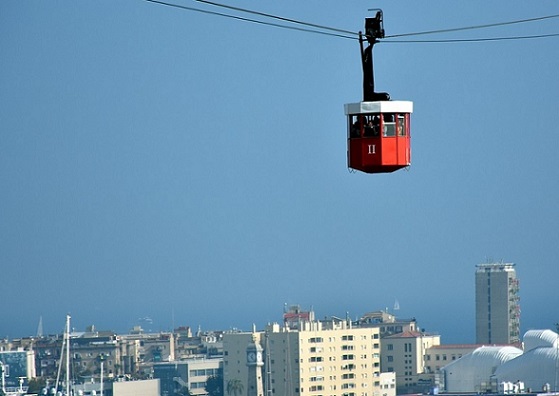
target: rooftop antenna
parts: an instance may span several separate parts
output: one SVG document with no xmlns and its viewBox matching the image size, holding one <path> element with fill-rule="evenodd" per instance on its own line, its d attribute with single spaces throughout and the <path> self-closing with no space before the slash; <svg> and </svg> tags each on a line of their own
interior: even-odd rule
<svg viewBox="0 0 559 396">
<path fill-rule="evenodd" d="M 400 309 L 400 305 L 398 300 L 396 299 L 394 303 L 394 305 L 393 310 L 396 311 Z"/>
</svg>

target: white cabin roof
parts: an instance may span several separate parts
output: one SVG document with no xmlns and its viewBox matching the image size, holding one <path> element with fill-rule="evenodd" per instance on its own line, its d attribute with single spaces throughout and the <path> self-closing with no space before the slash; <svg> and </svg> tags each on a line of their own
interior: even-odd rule
<svg viewBox="0 0 559 396">
<path fill-rule="evenodd" d="M 373 102 L 368 102 L 350 103 L 344 105 L 345 115 L 355 114 L 378 113 L 413 113 L 413 101 L 375 101 Z"/>
</svg>

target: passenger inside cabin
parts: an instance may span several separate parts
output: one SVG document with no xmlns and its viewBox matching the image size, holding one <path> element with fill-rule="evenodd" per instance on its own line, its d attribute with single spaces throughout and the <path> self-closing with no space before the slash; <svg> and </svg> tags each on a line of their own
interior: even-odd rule
<svg viewBox="0 0 559 396">
<path fill-rule="evenodd" d="M 379 121 L 378 116 L 370 116 L 369 115 L 367 124 L 365 127 L 365 136 L 371 137 L 375 137 L 379 136 Z"/>
<path fill-rule="evenodd" d="M 380 128 L 380 119 L 378 115 L 375 115 L 373 118 L 373 124 L 374 136 L 379 136 Z"/>
<path fill-rule="evenodd" d="M 372 118 L 369 118 L 367 123 L 365 127 L 365 136 L 369 137 L 374 135 L 374 129 L 373 122 Z"/>
<path fill-rule="evenodd" d="M 398 136 L 404 136 L 406 135 L 405 126 L 405 116 L 399 115 L 398 118 Z"/>
<path fill-rule="evenodd" d="M 355 120 L 351 126 L 350 137 L 355 138 L 357 138 L 361 136 L 360 127 L 360 117 L 355 117 Z"/>
<path fill-rule="evenodd" d="M 394 137 L 396 134 L 396 126 L 394 120 L 394 114 L 384 114 L 383 116 L 384 120 L 383 127 L 383 136 L 386 137 Z"/>
</svg>

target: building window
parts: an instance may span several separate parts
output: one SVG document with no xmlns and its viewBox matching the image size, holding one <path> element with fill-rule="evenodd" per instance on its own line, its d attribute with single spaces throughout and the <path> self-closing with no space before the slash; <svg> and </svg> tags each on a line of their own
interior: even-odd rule
<svg viewBox="0 0 559 396">
<path fill-rule="evenodd" d="M 393 344 L 387 344 L 387 350 L 392 351 L 393 349 Z"/>
</svg>

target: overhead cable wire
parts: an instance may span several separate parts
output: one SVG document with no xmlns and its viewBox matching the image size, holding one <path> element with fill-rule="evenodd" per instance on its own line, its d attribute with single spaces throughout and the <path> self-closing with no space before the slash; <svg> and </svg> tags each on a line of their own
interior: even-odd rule
<svg viewBox="0 0 559 396">
<path fill-rule="evenodd" d="M 345 39 L 358 40 L 359 33 L 301 21 L 227 5 L 207 0 L 193 0 L 193 1 L 214 6 L 247 13 L 310 27 L 305 28 L 270 22 L 229 14 L 206 10 L 158 0 L 144 0 L 144 1 L 180 9 L 212 15 L 279 28 L 336 37 Z M 472 42 L 482 42 L 512 40 L 535 39 L 553 37 L 559 36 L 559 33 L 527 36 L 519 36 L 484 38 L 459 39 L 419 40 L 392 40 L 393 38 L 442 33 L 470 30 L 501 26 L 538 21 L 554 18 L 558 18 L 559 14 L 546 16 L 489 24 L 437 30 L 391 35 L 386 36 L 378 43 L 449 43 Z"/>
<path fill-rule="evenodd" d="M 554 18 L 558 18 L 559 14 L 554 14 L 556 15 L 551 15 L 520 20 L 516 20 L 512 21 L 480 25 L 455 28 L 437 30 L 418 32 L 401 34 L 391 35 L 385 36 L 385 38 L 392 38 L 413 36 L 422 35 L 453 32 L 468 30 L 480 29 L 492 27 L 502 26 L 522 23 L 538 21 Z"/>
<path fill-rule="evenodd" d="M 546 20 L 547 19 L 558 18 L 559 14 L 545 16 L 489 24 L 463 27 L 419 32 L 384 36 L 385 38 L 408 37 L 408 36 L 432 34 L 459 31 L 470 30 L 501 26 Z M 280 20 L 287 22 L 293 23 L 320 29 L 334 31 L 358 36 L 360 34 L 351 31 L 329 27 L 327 26 L 304 22 L 275 15 L 232 6 L 207 0 L 192 0 L 194 1 L 214 6 L 252 14 Z M 505 40 L 517 38 L 512 38 L 501 38 Z M 535 38 L 541 38 L 538 36 L 532 36 Z M 532 38 L 532 37 L 520 37 L 523 38 Z M 410 41 L 413 42 L 422 42 L 420 41 Z M 545 35 L 541 37 L 549 37 Z M 441 41 L 445 43 L 449 41 Z"/>
<path fill-rule="evenodd" d="M 534 39 L 554 37 L 559 37 L 559 33 L 554 33 L 548 34 L 526 36 L 497 37 L 491 38 L 483 38 L 461 39 L 451 39 L 429 40 L 384 40 L 378 42 L 380 43 L 386 44 L 393 43 L 444 43 L 477 42 L 499 41 L 514 40 Z"/>
<path fill-rule="evenodd" d="M 354 32 L 347 30 L 341 29 L 310 23 L 288 18 L 256 11 L 246 9 L 227 5 L 214 2 L 206 0 L 192 0 L 197 2 L 207 4 L 218 7 L 226 8 L 232 10 L 239 11 L 278 20 L 310 27 L 315 28 L 353 35 L 358 36 L 359 34 L 358 32 Z"/>
<path fill-rule="evenodd" d="M 185 6 L 177 4 L 156 0 L 144 0 L 144 1 L 180 9 L 208 14 L 218 16 L 264 25 L 280 28 L 291 30 L 301 31 L 305 32 L 325 35 L 348 39 L 356 40 L 357 38 L 351 36 L 333 33 L 310 29 L 302 28 L 294 26 L 283 25 L 249 18 L 228 14 L 221 13 L 192 7 Z"/>
</svg>

